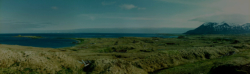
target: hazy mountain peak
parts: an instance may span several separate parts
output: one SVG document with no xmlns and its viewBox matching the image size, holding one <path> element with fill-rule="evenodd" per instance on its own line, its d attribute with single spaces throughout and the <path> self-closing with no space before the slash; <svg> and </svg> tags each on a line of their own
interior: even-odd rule
<svg viewBox="0 0 250 74">
<path fill-rule="evenodd" d="M 242 24 L 242 25 L 234 23 L 220 22 L 221 23 L 215 22 L 207 22 L 203 24 L 199 27 L 193 30 L 188 31 L 184 34 L 235 34 L 246 33 L 250 33 L 250 23 Z"/>
<path fill-rule="evenodd" d="M 201 25 L 203 25 L 204 26 L 215 25 L 219 24 L 216 22 L 207 22 Z"/>
</svg>

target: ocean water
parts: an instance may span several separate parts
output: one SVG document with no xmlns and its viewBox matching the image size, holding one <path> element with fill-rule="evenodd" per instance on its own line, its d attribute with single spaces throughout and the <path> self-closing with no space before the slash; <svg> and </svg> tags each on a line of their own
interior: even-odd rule
<svg viewBox="0 0 250 74">
<path fill-rule="evenodd" d="M 23 34 L 19 33 L 21 34 L 0 34 L 0 44 L 18 45 L 27 46 L 40 47 L 55 48 L 70 47 L 76 45 L 71 42 L 77 42 L 76 40 L 70 39 L 64 39 L 67 38 L 111 38 L 128 37 L 154 37 L 169 38 L 173 38 L 178 36 L 170 36 L 159 34 L 142 34 L 136 33 L 138 34 L 132 33 L 32 33 L 28 34 L 28 33 Z M 40 36 L 45 38 L 37 39 L 28 38 L 20 37 L 13 37 L 18 35 L 27 36 Z"/>
</svg>

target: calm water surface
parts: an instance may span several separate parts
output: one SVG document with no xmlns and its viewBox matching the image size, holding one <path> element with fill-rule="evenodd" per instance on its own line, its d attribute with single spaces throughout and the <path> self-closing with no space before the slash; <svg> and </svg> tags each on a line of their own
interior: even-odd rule
<svg viewBox="0 0 250 74">
<path fill-rule="evenodd" d="M 41 47 L 57 48 L 66 47 L 74 46 L 76 44 L 72 44 L 72 42 L 77 42 L 76 40 L 68 39 L 62 39 L 65 38 L 111 38 L 128 37 L 156 37 L 169 38 L 173 38 L 178 36 L 170 36 L 158 34 L 146 34 L 124 33 L 42 33 L 36 34 L 32 33 L 34 34 L 0 34 L 0 44 L 18 45 L 26 46 Z M 37 39 L 28 38 L 20 37 L 13 37 L 18 35 L 27 36 L 40 36 L 45 38 Z"/>
</svg>

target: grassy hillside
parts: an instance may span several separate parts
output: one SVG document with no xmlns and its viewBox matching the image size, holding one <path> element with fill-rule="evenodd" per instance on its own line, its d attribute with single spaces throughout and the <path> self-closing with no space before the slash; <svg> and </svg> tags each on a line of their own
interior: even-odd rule
<svg viewBox="0 0 250 74">
<path fill-rule="evenodd" d="M 73 58 L 68 56 L 68 55 L 58 52 L 54 53 L 48 52 L 44 52 L 26 51 L 21 51 L 17 52 L 13 50 L 0 48 L 0 73 L 53 73 L 51 74 L 58 73 L 82 73 L 82 71 L 80 71 L 80 63 L 79 63 Z"/>
<path fill-rule="evenodd" d="M 36 64 L 32 64 L 33 61 L 27 63 L 26 61 L 27 66 L 19 66 L 14 63 L 6 64 L 0 64 L 0 66 L 3 72 L 31 72 L 44 73 L 42 72 L 51 73 L 61 72 L 76 73 L 76 72 L 83 73 L 90 73 L 94 74 L 99 73 L 105 74 L 116 73 L 137 74 L 158 73 L 162 74 L 169 73 L 177 73 L 181 74 L 190 73 L 205 73 L 203 74 L 211 73 L 215 73 L 220 71 L 221 67 L 225 67 L 235 69 L 237 69 L 236 73 L 239 72 L 248 72 L 244 69 L 248 69 L 247 64 L 250 64 L 250 61 L 248 53 L 250 53 L 250 35 L 244 34 L 246 35 L 183 35 L 176 38 L 159 38 L 155 37 L 149 38 L 133 37 L 111 38 L 75 38 L 81 42 L 77 45 L 72 47 L 60 48 L 56 49 L 48 48 L 39 48 L 19 46 L 5 45 L 0 45 L 1 49 L 0 53 L 4 52 L 9 53 L 18 53 L 18 57 L 12 59 L 14 61 L 19 59 L 17 58 L 32 59 L 46 60 L 42 62 L 37 62 L 43 64 L 48 62 L 52 62 L 46 68 L 50 68 L 48 72 L 45 68 L 41 68 Z M 93 62 L 90 65 L 82 69 L 80 66 L 81 64 L 77 62 L 79 60 L 89 60 Z M 26 54 L 32 55 L 32 57 L 25 57 Z M 33 71 L 26 71 L 25 67 L 30 69 Z M 13 54 L 7 56 L 17 56 L 17 54 Z M 49 57 L 54 59 L 45 59 Z M 63 58 L 55 58 L 57 57 L 65 57 Z M 40 55 L 46 53 L 46 55 Z M 52 68 L 52 64 L 55 65 Z M 18 61 L 21 62 L 26 62 L 24 61 Z"/>
</svg>

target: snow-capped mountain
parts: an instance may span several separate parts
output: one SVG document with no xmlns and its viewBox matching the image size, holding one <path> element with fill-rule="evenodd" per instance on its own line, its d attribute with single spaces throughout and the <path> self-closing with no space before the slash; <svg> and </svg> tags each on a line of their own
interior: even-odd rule
<svg viewBox="0 0 250 74">
<path fill-rule="evenodd" d="M 223 22 L 219 23 L 215 22 L 208 22 L 203 24 L 197 28 L 193 30 L 190 30 L 183 34 L 237 34 L 250 33 L 250 23 L 243 24 L 239 25 L 241 24 L 229 23 Z"/>
</svg>

